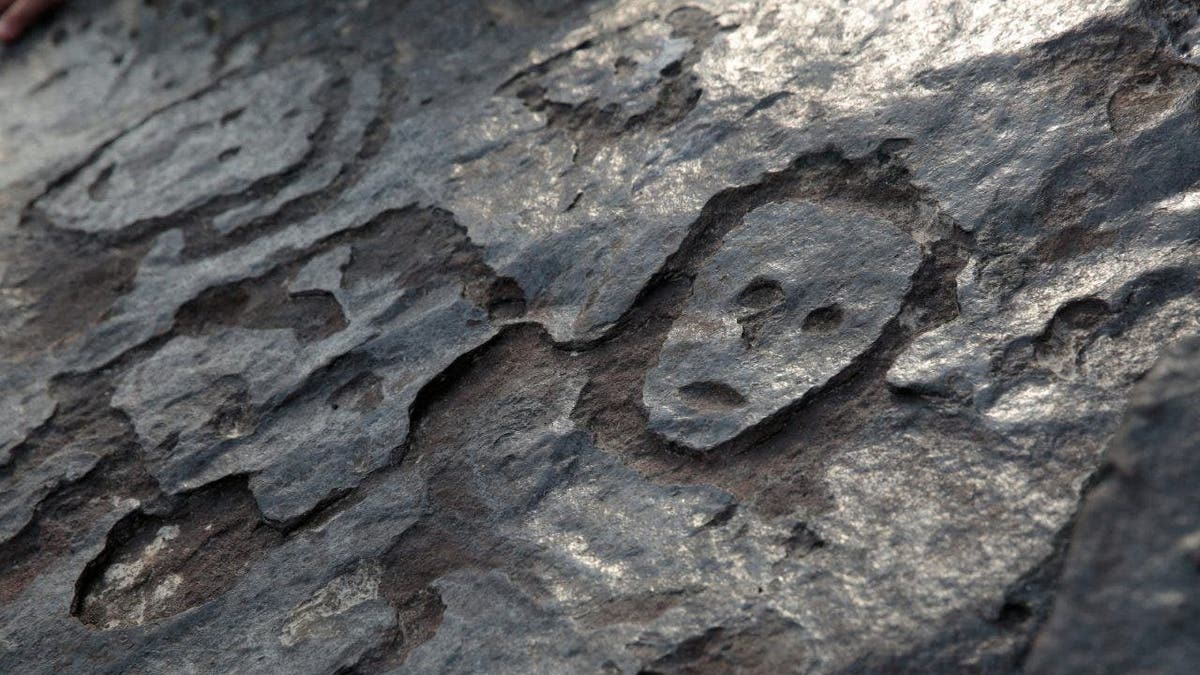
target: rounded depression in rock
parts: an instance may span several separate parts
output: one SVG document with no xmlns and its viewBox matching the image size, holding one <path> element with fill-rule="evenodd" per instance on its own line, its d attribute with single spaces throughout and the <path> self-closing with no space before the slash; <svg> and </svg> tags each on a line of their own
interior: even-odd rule
<svg viewBox="0 0 1200 675">
<path fill-rule="evenodd" d="M 643 394 L 652 429 L 672 441 L 697 450 L 707 450 L 734 437 L 821 386 L 847 367 L 879 338 L 886 324 L 897 314 L 921 259 L 919 248 L 908 235 L 887 220 L 854 208 L 800 203 L 769 203 L 749 213 L 741 227 L 731 232 L 696 277 L 693 294 L 666 339 L 657 365 L 648 375 Z"/>
</svg>

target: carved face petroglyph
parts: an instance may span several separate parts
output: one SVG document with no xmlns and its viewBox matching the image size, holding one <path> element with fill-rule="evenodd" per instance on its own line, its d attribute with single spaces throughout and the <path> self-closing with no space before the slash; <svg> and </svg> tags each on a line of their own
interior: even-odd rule
<svg viewBox="0 0 1200 675">
<path fill-rule="evenodd" d="M 910 236 L 876 215 L 804 203 L 770 203 L 748 213 L 742 226 L 727 235 L 720 250 L 701 268 L 691 296 L 667 338 L 657 366 L 648 374 L 644 398 L 650 412 L 650 426 L 671 440 L 702 451 L 730 439 L 829 381 L 879 338 L 885 324 L 896 315 L 922 257 Z"/>
<path fill-rule="evenodd" d="M 295 61 L 249 77 L 222 82 L 195 98 L 173 105 L 115 140 L 61 187 L 40 202 L 49 217 L 62 228 L 94 233 L 118 231 L 135 223 L 183 212 L 220 196 L 243 192 L 258 180 L 287 170 L 303 160 L 311 148 L 311 138 L 326 114 L 310 100 L 327 82 L 331 73 L 318 61 Z"/>
</svg>

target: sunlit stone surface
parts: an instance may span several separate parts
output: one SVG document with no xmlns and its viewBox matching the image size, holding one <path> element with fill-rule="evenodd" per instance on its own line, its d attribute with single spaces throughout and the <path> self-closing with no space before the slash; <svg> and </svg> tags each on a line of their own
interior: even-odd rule
<svg viewBox="0 0 1200 675">
<path fill-rule="evenodd" d="M 1196 524 L 1190 515 L 1195 346 L 1170 347 L 1199 332 L 1200 12 L 1181 0 L 1110 1 L 556 0 L 212 0 L 75 0 L 0 60 L 0 673 L 1060 672 L 1070 670 L 1188 672 L 1196 647 L 1177 626 L 1195 626 Z"/>
</svg>

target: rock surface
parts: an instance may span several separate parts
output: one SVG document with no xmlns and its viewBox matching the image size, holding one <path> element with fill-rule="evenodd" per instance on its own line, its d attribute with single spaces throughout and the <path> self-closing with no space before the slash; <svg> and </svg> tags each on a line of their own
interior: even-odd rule
<svg viewBox="0 0 1200 675">
<path fill-rule="evenodd" d="M 1183 0 L 1006 2 L 822 0 L 345 0 L 76 0 L 51 24 L 0 54 L 0 488 L 0 672 L 665 672 L 1186 672 L 1197 659 L 1196 383 L 1200 303 L 1200 10 Z"/>
<path fill-rule="evenodd" d="M 1194 630 L 1200 619 L 1200 604 L 1195 596 L 1200 565 L 1200 460 L 1196 451 L 1200 430 L 1200 378 L 1200 340 L 1190 339 L 1166 355 L 1133 395 L 1128 415 L 1111 444 L 1106 464 L 1080 513 L 1053 614 L 1036 641 L 1029 663 L 1029 672 L 1089 671 L 1099 664 L 1115 672 L 1188 672 L 1200 659 L 1200 644 Z"/>
</svg>

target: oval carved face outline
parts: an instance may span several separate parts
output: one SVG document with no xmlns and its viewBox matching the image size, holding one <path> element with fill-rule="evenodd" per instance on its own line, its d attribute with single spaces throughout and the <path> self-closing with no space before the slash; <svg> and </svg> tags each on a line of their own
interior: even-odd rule
<svg viewBox="0 0 1200 675">
<path fill-rule="evenodd" d="M 650 427 L 670 440 L 703 452 L 732 438 L 830 380 L 872 344 L 899 309 L 922 256 L 911 238 L 883 218 L 806 202 L 768 203 L 748 214 L 743 225 L 730 233 L 696 278 L 692 294 L 662 348 L 658 364 L 647 377 L 642 397 L 650 413 Z"/>
<path fill-rule="evenodd" d="M 222 84 L 195 99 L 169 107 L 114 141 L 61 187 L 48 194 L 39 205 L 58 227 L 94 233 L 119 231 L 133 224 L 186 212 L 218 196 L 240 193 L 263 179 L 281 174 L 301 162 L 311 150 L 312 138 L 327 114 L 312 102 L 332 77 L 328 68 L 315 60 L 289 62 L 270 70 Z"/>
</svg>

